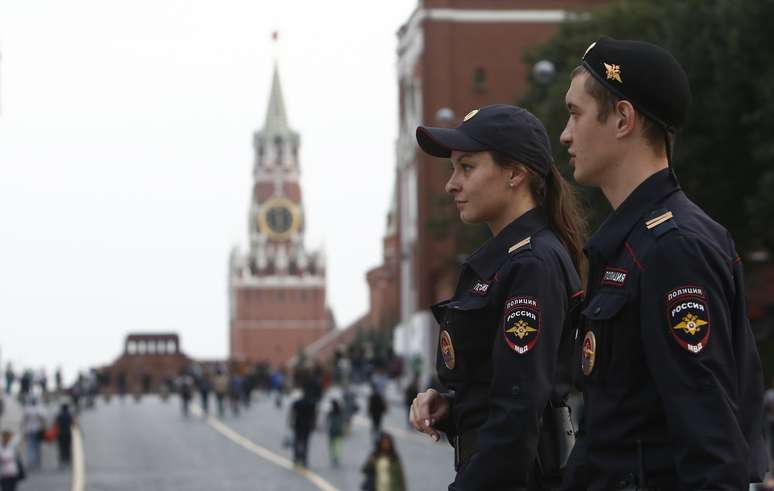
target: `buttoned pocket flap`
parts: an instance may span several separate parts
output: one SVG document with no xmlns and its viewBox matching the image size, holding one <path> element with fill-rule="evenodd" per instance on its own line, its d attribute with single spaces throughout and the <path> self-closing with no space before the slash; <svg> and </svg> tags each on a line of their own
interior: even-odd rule
<svg viewBox="0 0 774 491">
<path fill-rule="evenodd" d="M 612 293 L 607 292 L 603 293 L 599 293 L 592 299 L 588 305 L 582 312 L 583 316 L 588 319 L 593 321 L 608 320 L 613 318 L 622 310 L 628 299 L 626 293 Z"/>
<path fill-rule="evenodd" d="M 488 305 L 489 301 L 488 297 L 473 296 L 469 296 L 456 300 L 454 300 L 447 304 L 446 308 L 462 311 L 472 311 L 482 309 Z"/>
</svg>

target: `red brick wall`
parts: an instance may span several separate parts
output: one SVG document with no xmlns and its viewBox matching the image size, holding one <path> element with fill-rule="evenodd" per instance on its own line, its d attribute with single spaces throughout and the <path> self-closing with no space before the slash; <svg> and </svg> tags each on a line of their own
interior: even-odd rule
<svg viewBox="0 0 774 491">
<path fill-rule="evenodd" d="M 241 361 L 261 362 L 266 361 L 275 366 L 283 365 L 298 353 L 299 347 L 304 347 L 325 334 L 328 328 L 328 318 L 325 306 L 325 290 L 321 288 L 245 288 L 236 288 L 236 314 L 231 326 L 230 339 L 230 352 L 233 359 Z"/>
<path fill-rule="evenodd" d="M 515 104 L 527 89 L 529 67 L 522 64 L 522 55 L 526 48 L 547 40 L 556 32 L 558 25 L 549 23 L 475 22 L 468 23 L 431 20 L 425 20 L 423 24 L 424 32 L 424 51 L 418 65 L 416 74 L 421 78 L 424 122 L 429 125 L 439 125 L 434 116 L 440 108 L 450 107 L 457 118 L 452 127 L 471 110 L 484 105 L 496 103 Z M 418 151 L 418 248 L 416 261 L 417 271 L 418 306 L 422 310 L 440 299 L 451 287 L 457 275 L 448 273 L 454 267 L 454 256 L 459 252 L 468 253 L 473 251 L 458 251 L 453 241 L 435 239 L 428 233 L 427 225 L 431 218 L 447 213 L 457 216 L 450 197 L 445 211 L 437 206 L 438 198 L 445 194 L 444 185 L 448 175 L 448 164 Z M 422 0 L 427 8 L 503 9 L 561 9 L 584 8 L 606 2 L 590 0 Z M 477 90 L 474 85 L 474 72 L 478 67 L 485 70 L 487 82 L 485 90 Z"/>
</svg>

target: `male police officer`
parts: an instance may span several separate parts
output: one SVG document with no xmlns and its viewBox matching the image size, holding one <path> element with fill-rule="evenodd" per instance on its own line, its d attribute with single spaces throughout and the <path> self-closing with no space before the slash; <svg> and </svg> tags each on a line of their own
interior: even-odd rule
<svg viewBox="0 0 774 491">
<path fill-rule="evenodd" d="M 565 99 L 570 115 L 560 141 L 567 146 L 576 182 L 600 188 L 614 210 L 585 247 L 591 266 L 580 334 L 582 382 L 585 404 L 585 428 L 572 454 L 563 490 L 657 489 L 664 490 L 747 490 L 750 480 L 760 480 L 767 466 L 762 437 L 762 379 L 760 363 L 746 313 L 741 261 L 729 233 L 686 197 L 668 165 L 675 131 L 685 120 L 690 97 L 687 75 L 668 51 L 647 43 L 602 38 L 588 48 L 579 67 L 575 70 Z"/>
</svg>

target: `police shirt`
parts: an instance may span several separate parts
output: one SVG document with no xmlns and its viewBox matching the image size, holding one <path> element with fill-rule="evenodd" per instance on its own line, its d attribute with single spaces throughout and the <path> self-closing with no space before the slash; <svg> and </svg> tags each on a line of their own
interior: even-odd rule
<svg viewBox="0 0 774 491">
<path fill-rule="evenodd" d="M 465 261 L 454 296 L 431 308 L 440 326 L 437 369 L 440 381 L 453 392 L 450 416 L 444 429 L 454 442 L 454 435 L 468 436 L 475 429 L 475 446 L 471 456 L 460 468 L 450 490 L 502 490 L 524 485 L 535 461 L 540 419 L 551 395 L 557 375 L 557 353 L 563 326 L 569 306 L 578 301 L 579 279 L 566 250 L 548 227 L 542 209 L 535 208 L 522 215 L 488 241 Z"/>
<path fill-rule="evenodd" d="M 649 177 L 611 214 L 584 249 L 590 262 L 589 281 L 583 312 L 584 327 L 578 338 L 581 343 L 581 383 L 584 391 L 585 423 L 572 455 L 564 489 L 603 490 L 624 488 L 642 480 L 652 489 L 698 490 L 703 489 L 746 490 L 750 479 L 761 478 L 766 466 L 762 437 L 762 376 L 759 358 L 746 313 L 741 262 L 729 233 L 687 198 L 668 168 Z"/>
</svg>

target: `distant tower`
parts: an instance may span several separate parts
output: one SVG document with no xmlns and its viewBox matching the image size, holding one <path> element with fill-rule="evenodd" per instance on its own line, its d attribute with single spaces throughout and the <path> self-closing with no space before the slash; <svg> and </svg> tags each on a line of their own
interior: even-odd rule
<svg viewBox="0 0 774 491">
<path fill-rule="evenodd" d="M 284 365 L 301 349 L 325 334 L 330 327 L 326 305 L 324 256 L 320 253 L 308 253 L 304 247 L 304 212 L 299 180 L 300 172 L 298 153 L 301 138 L 289 126 L 276 62 L 264 126 L 253 137 L 254 159 L 252 197 L 248 216 L 249 250 L 244 256 L 236 248 L 231 252 L 229 266 L 230 358 L 239 361 L 268 362 L 275 366 Z"/>
</svg>

